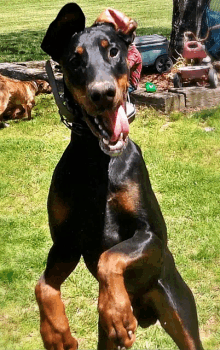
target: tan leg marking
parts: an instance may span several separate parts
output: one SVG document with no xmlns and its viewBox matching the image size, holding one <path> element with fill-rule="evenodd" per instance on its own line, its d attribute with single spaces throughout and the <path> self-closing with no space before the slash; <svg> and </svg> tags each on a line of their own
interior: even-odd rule
<svg viewBox="0 0 220 350">
<path fill-rule="evenodd" d="M 53 287 L 45 283 L 43 276 L 38 283 L 35 290 L 36 298 L 39 305 L 41 320 L 41 334 L 46 350 L 53 350 L 55 349 L 60 350 L 76 350 L 78 347 L 77 340 L 71 335 L 67 317 L 66 317 L 63 303 L 61 299 L 61 295 L 60 291 Z"/>
</svg>

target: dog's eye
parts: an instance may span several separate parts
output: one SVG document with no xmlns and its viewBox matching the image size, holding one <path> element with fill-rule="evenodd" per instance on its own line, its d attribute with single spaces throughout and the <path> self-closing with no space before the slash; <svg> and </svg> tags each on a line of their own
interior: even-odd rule
<svg viewBox="0 0 220 350">
<path fill-rule="evenodd" d="M 74 68 L 77 68 L 80 64 L 81 60 L 80 55 L 76 54 L 74 54 L 70 59 L 71 66 Z"/>
<path fill-rule="evenodd" d="M 110 57 L 116 57 L 119 51 L 116 47 L 112 48 L 110 50 Z"/>
</svg>

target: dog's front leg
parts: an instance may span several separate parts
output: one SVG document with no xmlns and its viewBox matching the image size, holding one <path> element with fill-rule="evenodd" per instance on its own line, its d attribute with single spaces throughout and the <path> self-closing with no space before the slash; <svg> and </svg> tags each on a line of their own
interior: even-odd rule
<svg viewBox="0 0 220 350">
<path fill-rule="evenodd" d="M 62 254 L 59 254 L 61 250 L 54 245 L 51 250 L 49 255 L 47 267 L 37 284 L 35 290 L 36 298 L 40 309 L 41 327 L 41 335 L 44 343 L 44 347 L 48 350 L 76 350 L 78 347 L 77 339 L 73 338 L 71 334 L 67 317 L 66 317 L 64 305 L 61 299 L 60 287 L 62 283 L 70 274 L 78 263 L 79 257 L 68 256 L 67 248 Z"/>
<path fill-rule="evenodd" d="M 105 277 L 102 272 L 99 275 L 100 286 L 99 293 L 99 302 L 98 306 L 100 317 L 100 321 L 102 326 L 106 332 L 109 340 L 115 346 L 108 349 L 115 349 L 119 346 L 128 348 L 131 347 L 135 340 L 135 335 L 134 333 L 137 327 L 137 322 L 133 314 L 130 300 L 127 292 L 125 288 L 124 282 L 123 273 L 112 272 L 114 273 L 106 273 Z"/>
<path fill-rule="evenodd" d="M 32 109 L 35 105 L 35 101 L 34 100 L 32 101 L 28 104 L 27 103 L 26 110 L 26 115 L 29 121 L 30 120 L 32 119 L 31 114 Z"/>
<path fill-rule="evenodd" d="M 127 269 L 132 270 L 132 268 L 141 267 L 145 276 L 144 280 L 147 284 L 149 278 L 159 276 L 162 263 L 162 244 L 159 238 L 152 232 L 138 232 L 131 238 L 115 246 L 102 254 L 99 260 L 98 268 L 99 290 L 99 301 L 98 306 L 100 317 L 100 321 L 103 328 L 106 332 L 110 340 L 114 342 L 116 349 L 118 346 L 127 348 L 131 347 L 135 340 L 135 331 L 137 327 L 137 322 L 133 314 L 130 299 L 125 284 L 124 274 Z"/>
</svg>

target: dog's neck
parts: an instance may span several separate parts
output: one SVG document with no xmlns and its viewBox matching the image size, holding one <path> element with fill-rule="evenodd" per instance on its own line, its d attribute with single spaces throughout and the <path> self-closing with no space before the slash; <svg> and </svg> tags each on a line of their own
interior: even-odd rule
<svg viewBox="0 0 220 350">
<path fill-rule="evenodd" d="M 31 85 L 33 86 L 37 93 L 38 89 L 38 86 L 36 82 L 37 81 L 30 81 Z"/>
<path fill-rule="evenodd" d="M 84 113 L 86 113 L 75 101 L 72 95 L 69 91 L 64 81 L 64 98 L 65 104 L 69 112 L 73 114 L 74 121 L 68 124 L 68 120 L 61 116 L 61 119 L 65 125 L 71 129 L 73 133 L 74 135 L 74 133 L 80 136 L 86 135 L 87 138 L 89 136 L 94 137 L 94 136 L 90 130 L 86 123 L 83 119 Z"/>
</svg>

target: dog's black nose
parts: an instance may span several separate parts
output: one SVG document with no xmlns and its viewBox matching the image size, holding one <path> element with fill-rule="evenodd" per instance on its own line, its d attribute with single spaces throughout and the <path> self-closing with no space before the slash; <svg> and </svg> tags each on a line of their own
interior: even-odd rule
<svg viewBox="0 0 220 350">
<path fill-rule="evenodd" d="M 109 104 L 108 105 L 112 103 L 116 94 L 116 88 L 114 85 L 114 84 L 106 82 L 100 82 L 102 83 L 98 83 L 92 84 L 89 88 L 89 92 L 91 100 L 99 107 L 105 107 L 106 104 Z"/>
</svg>

